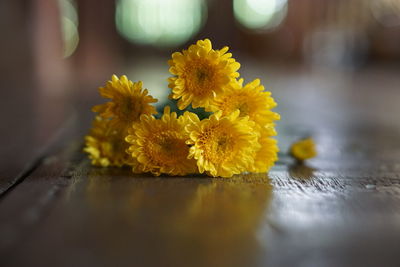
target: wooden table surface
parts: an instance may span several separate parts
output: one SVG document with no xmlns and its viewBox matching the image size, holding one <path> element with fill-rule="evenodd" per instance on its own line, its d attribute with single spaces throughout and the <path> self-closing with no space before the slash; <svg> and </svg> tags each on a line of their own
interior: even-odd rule
<svg viewBox="0 0 400 267">
<path fill-rule="evenodd" d="M 88 159 L 82 153 L 82 135 L 88 126 L 87 121 L 81 119 L 81 111 L 76 111 L 54 143 L 20 176 L 5 173 L 0 179 L 0 266 L 7 266 L 400 266 L 400 70 L 393 68 L 371 68 L 360 72 L 348 74 L 283 70 L 273 72 L 265 67 L 245 74 L 250 79 L 260 75 L 277 100 L 282 118 L 278 124 L 280 152 L 280 160 L 268 174 L 246 174 L 227 179 L 213 179 L 202 176 L 186 177 L 153 177 L 146 175 L 132 175 L 129 169 L 103 169 L 90 166 Z M 288 147 L 294 140 L 309 135 L 313 136 L 318 146 L 319 156 L 303 165 L 295 163 L 287 154 Z M 3 144 L 11 141 L 2 139 Z"/>
</svg>

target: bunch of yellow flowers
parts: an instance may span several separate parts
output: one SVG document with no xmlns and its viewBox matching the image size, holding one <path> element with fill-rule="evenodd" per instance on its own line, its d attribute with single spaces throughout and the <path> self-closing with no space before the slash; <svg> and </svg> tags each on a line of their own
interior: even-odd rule
<svg viewBox="0 0 400 267">
<path fill-rule="evenodd" d="M 111 100 L 104 104 L 94 106 L 92 110 L 97 113 L 92 129 L 85 139 L 86 143 L 84 151 L 88 153 L 93 164 L 104 167 L 130 165 L 135 173 L 149 172 L 155 175 L 184 175 L 198 173 L 205 173 L 214 177 L 228 177 L 244 172 L 267 172 L 277 159 L 278 145 L 273 136 L 277 135 L 273 123 L 281 117 L 271 110 L 277 105 L 269 92 L 265 91 L 259 79 L 243 85 L 243 79 L 239 78 L 238 70 L 240 66 L 228 51 L 228 46 L 219 50 L 213 49 L 209 39 L 199 41 L 182 52 L 175 52 L 168 62 L 172 76 L 168 80 L 171 91 L 170 98 L 178 100 L 177 105 L 180 110 L 184 110 L 190 105 L 194 108 L 202 108 L 212 114 L 207 118 L 200 120 L 197 114 L 187 111 L 178 117 L 177 112 L 171 112 L 170 107 L 166 106 L 160 119 L 155 118 L 156 110 L 151 104 L 158 101 L 148 94 L 148 90 L 142 88 L 142 82 L 132 82 L 125 76 L 118 77 L 113 75 L 112 80 L 107 82 L 106 86 L 99 88 L 100 95 Z"/>
</svg>

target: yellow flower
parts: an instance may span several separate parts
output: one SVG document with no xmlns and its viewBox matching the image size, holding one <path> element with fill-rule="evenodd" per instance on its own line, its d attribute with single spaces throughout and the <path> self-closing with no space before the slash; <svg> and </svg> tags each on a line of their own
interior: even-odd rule
<svg viewBox="0 0 400 267">
<path fill-rule="evenodd" d="M 223 116 L 230 114 L 239 108 L 241 117 L 247 116 L 258 124 L 261 125 L 265 125 L 281 118 L 279 114 L 271 111 L 277 104 L 271 96 L 271 92 L 264 92 L 264 86 L 260 85 L 260 80 L 256 79 L 243 87 L 243 78 L 238 81 L 230 84 L 222 94 L 217 95 L 206 110 L 214 112 L 221 110 Z"/>
<path fill-rule="evenodd" d="M 129 134 L 125 140 L 131 144 L 128 151 L 143 167 L 143 172 L 150 172 L 156 175 L 163 173 L 170 175 L 184 175 L 196 172 L 196 162 L 192 159 L 188 159 L 189 148 L 185 142 L 189 137 L 184 128 L 189 119 L 188 112 L 184 115 L 178 118 L 175 112 L 170 113 L 170 107 L 165 107 L 163 117 L 159 120 L 155 119 L 153 115 L 142 115 L 139 122 L 134 124 Z"/>
<path fill-rule="evenodd" d="M 259 150 L 260 146 L 258 142 L 258 131 L 254 131 L 255 123 L 246 117 L 239 117 L 239 109 L 228 116 L 222 116 L 222 112 L 218 112 L 210 116 L 210 118 L 201 121 L 195 116 L 190 117 L 192 122 L 185 128 L 190 134 L 190 139 L 187 143 L 191 145 L 189 157 L 197 160 L 197 165 L 199 169 L 200 173 L 206 172 L 213 176 L 230 177 L 235 174 L 238 174 L 248 169 L 253 164 L 255 153 Z"/>
<path fill-rule="evenodd" d="M 300 140 L 291 145 L 290 152 L 290 154 L 298 160 L 302 161 L 308 159 L 315 157 L 317 154 L 316 147 L 314 142 L 312 138 L 308 138 L 306 139 Z"/>
<path fill-rule="evenodd" d="M 126 164 L 129 159 L 129 155 L 125 151 L 128 147 L 124 139 L 125 133 L 121 131 L 118 131 L 112 128 L 110 128 L 111 120 L 107 119 L 104 119 L 99 116 L 97 116 L 93 122 L 93 126 L 89 133 L 85 138 L 85 146 L 84 151 L 89 154 L 89 158 L 91 159 L 91 164 L 104 167 L 111 166 L 116 166 L 120 167 L 125 164 Z"/>
<path fill-rule="evenodd" d="M 104 118 L 112 118 L 110 126 L 116 129 L 124 129 L 131 126 L 132 123 L 138 121 L 141 114 L 147 114 L 149 115 L 157 113 L 155 109 L 151 104 L 158 101 L 151 96 L 150 96 L 147 89 L 142 90 L 142 82 L 133 83 L 124 75 L 119 78 L 114 74 L 111 81 L 108 81 L 105 87 L 100 87 L 99 90 L 100 94 L 105 98 L 111 99 L 112 101 L 99 105 L 93 107 L 92 110 Z"/>
<path fill-rule="evenodd" d="M 261 173 L 269 172 L 268 171 L 274 164 L 278 159 L 277 153 L 279 149 L 277 145 L 277 140 L 270 137 L 276 134 L 275 130 L 272 124 L 268 125 L 268 126 L 260 128 L 260 136 L 258 140 L 261 146 L 261 147 L 257 152 L 255 156 L 254 163 L 249 170 L 250 172 Z"/>
<path fill-rule="evenodd" d="M 221 93 L 227 85 L 240 75 L 237 71 L 241 65 L 232 58 L 232 53 L 227 53 L 229 48 L 225 47 L 220 50 L 216 50 L 212 49 L 212 45 L 209 39 L 199 40 L 195 45 L 191 45 L 188 50 L 183 50 L 183 52 L 176 52 L 172 54 L 172 59 L 168 61 L 170 67 L 169 72 L 175 76 L 168 79 L 170 88 L 172 89 L 171 97 L 174 99 L 179 99 L 178 104 L 179 109 L 184 109 L 192 102 L 193 108 L 202 107 L 207 107 L 215 94 Z"/>
</svg>

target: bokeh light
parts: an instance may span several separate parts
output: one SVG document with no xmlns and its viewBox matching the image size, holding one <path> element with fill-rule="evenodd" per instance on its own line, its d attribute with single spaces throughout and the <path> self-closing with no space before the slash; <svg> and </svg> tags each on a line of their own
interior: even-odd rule
<svg viewBox="0 0 400 267">
<path fill-rule="evenodd" d="M 77 11 L 76 4 L 75 0 L 59 0 L 60 13 L 61 23 L 61 29 L 63 41 L 63 53 L 64 59 L 72 55 L 76 49 L 78 45 L 79 41 L 78 24 L 78 16 Z"/>
<path fill-rule="evenodd" d="M 286 16 L 287 12 L 287 0 L 234 0 L 233 4 L 234 12 L 235 17 L 238 22 L 246 28 L 253 30 L 269 30 L 275 28 L 280 25 Z"/>
<path fill-rule="evenodd" d="M 116 26 L 121 35 L 130 41 L 135 43 L 151 45 L 161 47 L 173 47 L 182 44 L 199 31 L 205 19 L 206 13 L 206 4 L 204 0 L 118 0 L 116 10 Z"/>
</svg>

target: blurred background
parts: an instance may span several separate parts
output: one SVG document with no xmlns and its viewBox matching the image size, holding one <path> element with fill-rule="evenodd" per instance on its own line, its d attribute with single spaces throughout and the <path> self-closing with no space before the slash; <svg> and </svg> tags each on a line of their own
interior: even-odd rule
<svg viewBox="0 0 400 267">
<path fill-rule="evenodd" d="M 114 74 L 121 75 L 125 74 L 133 81 L 141 80 L 154 96 L 162 101 L 169 93 L 166 80 L 169 75 L 167 62 L 172 52 L 182 50 L 199 39 L 210 38 L 217 50 L 228 44 L 233 55 L 242 65 L 239 71 L 247 82 L 259 77 L 267 90 L 271 90 L 279 105 L 278 111 L 282 113 L 281 125 L 304 128 L 305 134 L 310 134 L 308 129 L 340 129 L 341 124 L 367 119 L 388 125 L 398 124 L 400 57 L 400 0 L 180 0 L 53 0 L 15 0 L 0 2 L 0 19 L 1 39 L 0 46 L 1 100 L 0 111 L 2 122 L 1 138 L 4 144 L 1 155 L 6 161 L 7 168 L 15 171 L 24 162 L 43 147 L 62 125 L 72 116 L 80 117 L 82 128 L 87 129 L 93 116 L 90 111 L 90 106 L 103 102 L 98 95 L 97 87 L 101 86 Z"/>
</svg>

